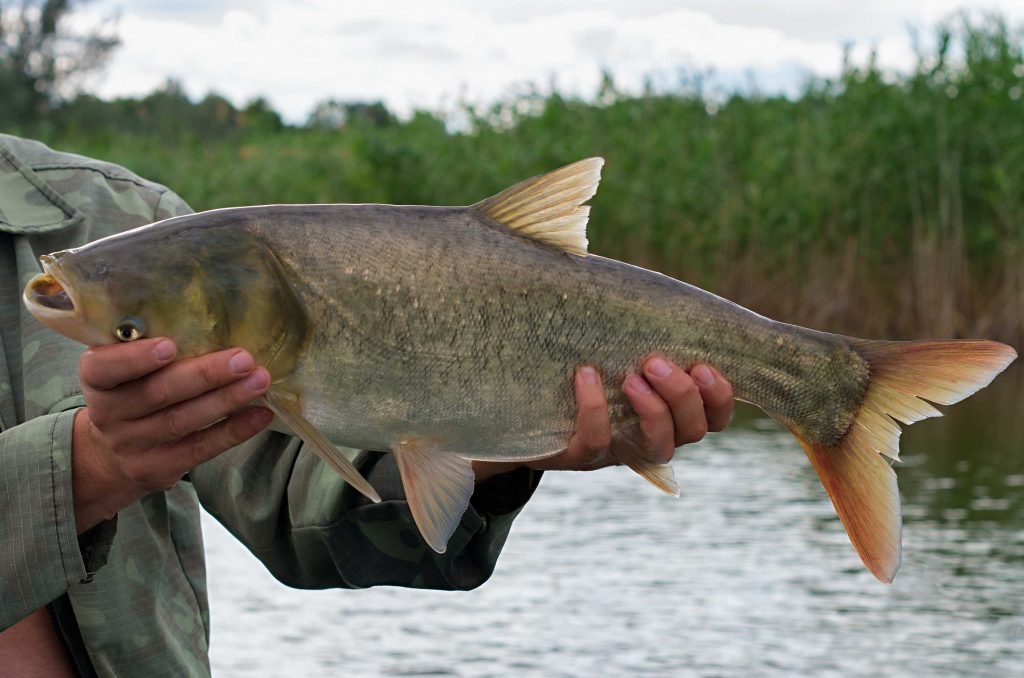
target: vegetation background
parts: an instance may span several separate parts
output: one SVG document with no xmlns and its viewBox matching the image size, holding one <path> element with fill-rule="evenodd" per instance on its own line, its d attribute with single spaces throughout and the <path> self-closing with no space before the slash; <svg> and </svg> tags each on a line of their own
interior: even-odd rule
<svg viewBox="0 0 1024 678">
<path fill-rule="evenodd" d="M 262 98 L 239 109 L 215 93 L 193 102 L 174 81 L 144 98 L 105 101 L 75 92 L 76 77 L 101 67 L 117 39 L 67 32 L 61 19 L 72 7 L 68 0 L 29 3 L 36 11 L 14 13 L 0 1 L 0 129 L 122 164 L 177 191 L 197 210 L 242 204 L 310 202 L 472 203 L 526 177 L 589 155 L 607 158 L 603 184 L 593 203 L 590 232 L 592 252 L 661 270 L 776 318 L 830 331 L 873 337 L 988 337 L 1022 347 L 1024 331 L 1024 33 L 996 16 L 972 20 L 963 15 L 928 29 L 911 72 L 888 73 L 874 63 L 846 65 L 835 79 L 809 79 L 797 96 L 719 91 L 702 74 L 684 74 L 671 91 L 620 92 L 609 74 L 597 95 L 586 100 L 538 90 L 483 107 L 423 111 L 401 120 L 380 103 L 324 101 L 302 126 L 286 125 Z"/>
</svg>

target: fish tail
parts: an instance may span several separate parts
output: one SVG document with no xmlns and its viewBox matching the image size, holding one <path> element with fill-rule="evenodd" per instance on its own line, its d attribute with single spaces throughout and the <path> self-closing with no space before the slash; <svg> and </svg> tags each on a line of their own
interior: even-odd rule
<svg viewBox="0 0 1024 678">
<path fill-rule="evenodd" d="M 901 509 L 895 474 L 889 460 L 898 460 L 900 422 L 908 424 L 943 414 L 926 401 L 947 405 L 956 403 L 984 387 L 1017 357 L 1013 348 L 997 342 L 965 340 L 896 342 L 850 339 L 851 346 L 869 365 L 870 379 L 865 396 L 851 425 L 838 440 L 825 444 L 809 440 L 790 427 L 805 450 L 826 489 L 855 548 L 867 568 L 882 582 L 891 583 L 901 563 Z"/>
</svg>

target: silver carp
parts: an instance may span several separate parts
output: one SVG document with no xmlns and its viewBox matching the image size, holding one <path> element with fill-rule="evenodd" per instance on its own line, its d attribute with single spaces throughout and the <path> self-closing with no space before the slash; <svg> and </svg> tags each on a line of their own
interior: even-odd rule
<svg viewBox="0 0 1024 678">
<path fill-rule="evenodd" d="M 365 495 L 377 501 L 376 492 L 333 445 L 394 451 L 415 521 L 429 546 L 442 553 L 473 493 L 472 460 L 529 461 L 564 451 L 575 424 L 572 372 L 583 363 L 595 367 L 603 376 L 613 429 L 612 455 L 667 493 L 679 494 L 671 468 L 646 460 L 637 421 L 620 386 L 651 355 L 663 355 L 685 368 L 699 361 L 712 365 L 732 383 L 737 398 L 754 403 L 793 432 L 815 467 L 860 557 L 877 578 L 890 583 L 901 561 L 901 510 L 892 461 L 898 458 L 900 426 L 941 414 L 926 401 L 951 405 L 985 386 L 1017 356 L 1013 348 L 991 341 L 873 341 L 825 333 L 774 321 L 693 286 L 642 268 L 587 253 L 586 225 L 604 160 L 593 157 L 519 184 L 469 207 L 370 205 L 274 205 L 220 209 L 170 219 L 40 258 L 45 272 L 27 284 L 24 303 L 42 323 L 89 346 L 163 335 L 175 339 L 182 359 L 237 345 L 246 348 L 273 376 L 266 400 L 281 422 Z"/>
</svg>

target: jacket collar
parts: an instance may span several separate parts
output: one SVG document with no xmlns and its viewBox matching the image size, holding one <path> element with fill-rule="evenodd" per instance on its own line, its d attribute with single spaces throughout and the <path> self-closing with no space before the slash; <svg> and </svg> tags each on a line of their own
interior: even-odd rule
<svg viewBox="0 0 1024 678">
<path fill-rule="evenodd" d="M 7 140 L 0 135 L 0 231 L 17 234 L 34 234 L 52 232 L 73 226 L 82 220 L 83 216 L 54 189 L 32 170 L 30 166 L 18 157 Z"/>
</svg>

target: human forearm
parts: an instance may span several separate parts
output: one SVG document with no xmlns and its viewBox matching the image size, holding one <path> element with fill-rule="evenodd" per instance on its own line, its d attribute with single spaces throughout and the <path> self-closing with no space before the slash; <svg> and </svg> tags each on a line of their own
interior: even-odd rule
<svg viewBox="0 0 1024 678">
<path fill-rule="evenodd" d="M 473 461 L 472 466 L 477 486 L 498 475 L 511 472 L 524 466 L 519 462 L 505 462 Z"/>
<path fill-rule="evenodd" d="M 540 473 L 525 469 L 481 484 L 444 554 L 437 554 L 424 544 L 411 518 L 393 454 L 366 451 L 354 457 L 354 463 L 382 496 L 381 504 L 371 503 L 342 481 L 336 473 L 312 454 L 301 449 L 301 441 L 283 434 L 266 433 L 194 470 L 190 475 L 203 506 L 245 544 L 282 583 L 301 588 L 349 587 L 359 588 L 381 584 L 446 589 L 475 587 L 487 579 L 515 516 L 535 490 Z"/>
<path fill-rule="evenodd" d="M 126 478 L 117 466 L 105 455 L 100 453 L 93 434 L 93 427 L 86 407 L 76 411 L 72 432 L 72 481 L 76 530 L 78 534 L 82 534 L 101 522 L 110 519 L 119 511 L 144 496 L 144 491 Z"/>
<path fill-rule="evenodd" d="M 88 571 L 79 549 L 72 494 L 71 442 L 74 411 L 65 411 L 38 417 L 0 433 L 0 595 L 0 631 L 61 595 L 72 585 L 86 578 Z"/>
</svg>

